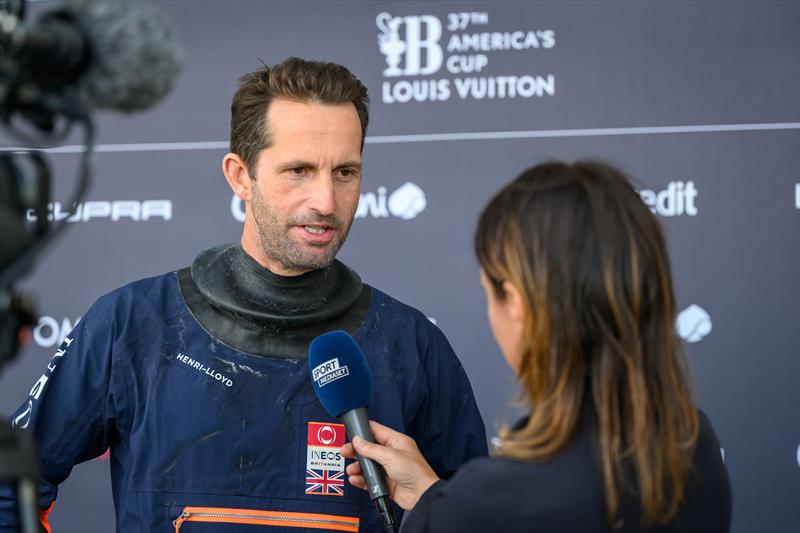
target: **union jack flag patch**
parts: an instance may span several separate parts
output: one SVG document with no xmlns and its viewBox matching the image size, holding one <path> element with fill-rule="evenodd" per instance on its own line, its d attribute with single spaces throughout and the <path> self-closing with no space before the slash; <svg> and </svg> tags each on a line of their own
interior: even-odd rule
<svg viewBox="0 0 800 533">
<path fill-rule="evenodd" d="M 344 471 L 335 472 L 327 470 L 308 469 L 306 472 L 306 494 L 331 495 L 335 495 L 344 496 Z"/>
</svg>

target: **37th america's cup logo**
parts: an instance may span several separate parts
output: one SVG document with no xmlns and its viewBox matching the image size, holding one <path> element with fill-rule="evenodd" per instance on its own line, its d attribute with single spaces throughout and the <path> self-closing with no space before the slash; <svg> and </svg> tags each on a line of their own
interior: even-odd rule
<svg viewBox="0 0 800 533">
<path fill-rule="evenodd" d="M 443 52 L 439 42 L 442 35 L 442 24 L 438 18 L 430 15 L 394 17 L 385 11 L 376 16 L 376 24 L 379 30 L 378 41 L 380 52 L 385 56 L 387 67 L 383 72 L 384 77 L 411 76 L 432 74 L 441 68 L 443 60 Z M 401 36 L 401 27 L 404 27 L 404 40 Z M 403 62 L 404 68 L 400 67 Z"/>
<path fill-rule="evenodd" d="M 443 102 L 455 97 L 462 100 L 485 100 L 555 96 L 555 74 L 528 71 L 532 62 L 525 60 L 518 63 L 525 71 L 508 72 L 508 65 L 493 65 L 491 59 L 509 54 L 536 53 L 554 48 L 556 42 L 554 29 L 510 28 L 491 27 L 489 11 L 453 11 L 440 16 L 424 14 L 394 16 L 386 11 L 378 13 L 375 19 L 378 48 L 386 63 L 382 68 L 381 99 L 384 104 L 404 104 L 414 102 Z"/>
<path fill-rule="evenodd" d="M 383 76 L 400 76 L 403 72 L 399 67 L 401 59 L 401 55 L 406 49 L 406 43 L 400 39 L 399 30 L 399 26 L 403 20 L 399 17 L 392 18 L 390 14 L 383 12 L 377 16 L 376 23 L 381 32 L 378 36 L 378 40 L 380 52 L 385 55 L 386 61 L 388 66 L 383 72 Z"/>
</svg>

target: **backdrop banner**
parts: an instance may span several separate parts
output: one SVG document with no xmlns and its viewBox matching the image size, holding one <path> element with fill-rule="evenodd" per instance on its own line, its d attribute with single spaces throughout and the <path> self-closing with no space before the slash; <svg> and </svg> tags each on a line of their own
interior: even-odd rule
<svg viewBox="0 0 800 533">
<path fill-rule="evenodd" d="M 24 400 L 64 337 L 99 296 L 126 283 L 188 265 L 202 248 L 238 240 L 245 211 L 222 177 L 220 165 L 227 148 L 230 102 L 240 74 L 293 56 L 345 64 L 370 88 L 371 118 L 364 151 L 364 175 L 356 222 L 340 257 L 371 284 L 422 310 L 449 338 L 470 378 L 491 438 L 502 422 L 515 420 L 515 383 L 491 335 L 471 243 L 477 215 L 492 194 L 525 168 L 548 159 L 598 158 L 619 166 L 635 178 L 642 197 L 666 227 L 679 306 L 677 325 L 690 359 L 698 403 L 715 425 L 734 489 L 733 531 L 800 531 L 800 15 L 800 2 L 498 2 L 278 2 L 181 0 L 158 3 L 171 20 L 184 53 L 184 68 L 174 91 L 157 107 L 135 115 L 97 114 L 98 152 L 94 185 L 84 203 L 74 209 L 66 203 L 81 147 L 69 144 L 50 154 L 55 176 L 54 219 L 68 217 L 71 226 L 20 287 L 37 294 L 40 317 L 31 342 L 0 379 L 0 409 L 8 415 Z M 77 466 L 62 487 L 50 521 L 55 532 L 108 532 L 115 528 L 107 455 Z M 0 145 L 10 148 L 16 142 L 4 135 Z M 52 3 L 35 2 L 33 13 Z"/>
</svg>

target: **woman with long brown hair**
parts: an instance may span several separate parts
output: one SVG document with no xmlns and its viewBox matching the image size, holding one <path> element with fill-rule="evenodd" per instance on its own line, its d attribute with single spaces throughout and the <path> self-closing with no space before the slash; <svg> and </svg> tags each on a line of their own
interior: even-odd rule
<svg viewBox="0 0 800 533">
<path fill-rule="evenodd" d="M 411 439 L 375 422 L 373 428 L 378 445 L 355 439 L 355 451 L 382 464 L 391 480 L 393 499 L 409 513 L 402 531 L 632 531 L 728 531 L 731 514 L 730 486 L 712 425 L 693 403 L 687 365 L 674 325 L 676 310 L 668 256 L 661 226 L 623 174 L 609 165 L 593 162 L 564 163 L 552 162 L 530 168 L 496 194 L 481 214 L 475 237 L 475 248 L 487 297 L 489 322 L 502 352 L 518 378 L 530 414 L 512 428 L 503 429 L 495 458 L 472 461 L 445 483 L 432 473 Z M 351 484 L 364 488 L 357 462 L 347 466 Z M 353 445 L 346 445 L 344 455 L 353 457 Z"/>
</svg>

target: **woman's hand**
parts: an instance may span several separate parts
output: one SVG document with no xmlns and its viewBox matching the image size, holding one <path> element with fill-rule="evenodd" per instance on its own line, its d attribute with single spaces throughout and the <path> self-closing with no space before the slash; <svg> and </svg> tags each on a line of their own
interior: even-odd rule
<svg viewBox="0 0 800 533">
<path fill-rule="evenodd" d="M 382 465 L 387 474 L 387 480 L 391 498 L 402 508 L 407 511 L 413 508 L 422 494 L 439 479 L 423 457 L 413 439 L 376 422 L 370 421 L 370 426 L 377 443 L 371 443 L 359 437 L 355 437 L 353 443 L 349 443 L 342 447 L 342 456 L 351 459 L 356 458 L 356 452 L 363 457 L 367 457 Z M 368 490 L 359 463 L 355 462 L 346 467 L 350 484 L 361 489 Z"/>
</svg>

